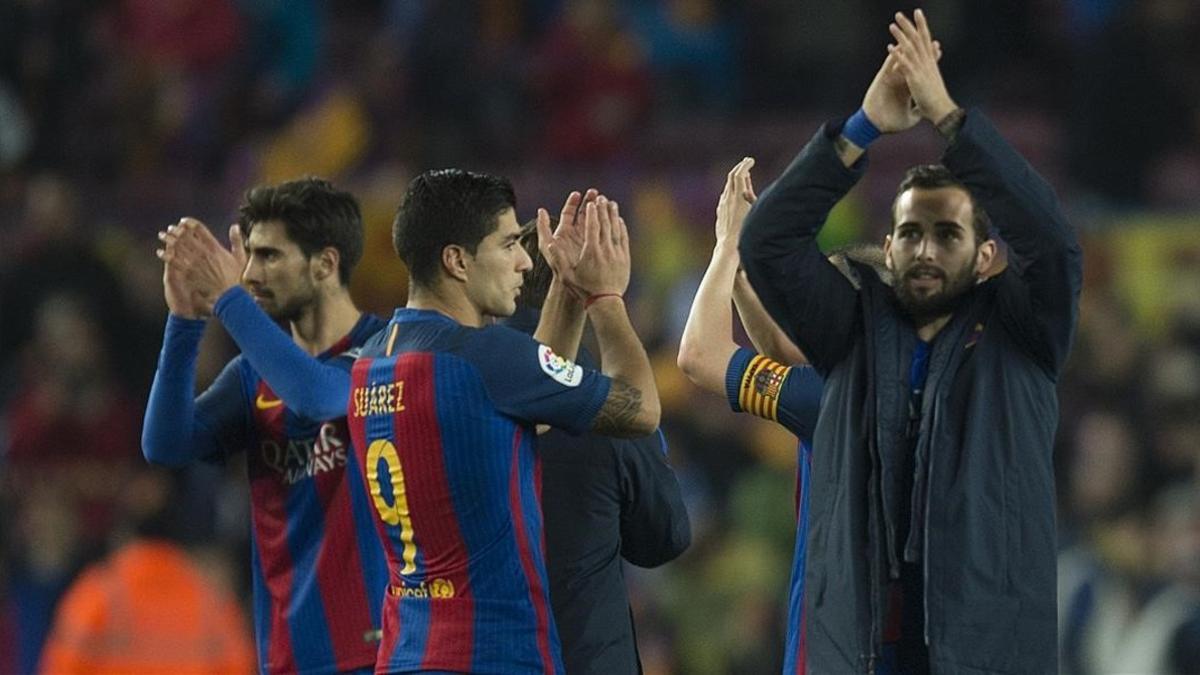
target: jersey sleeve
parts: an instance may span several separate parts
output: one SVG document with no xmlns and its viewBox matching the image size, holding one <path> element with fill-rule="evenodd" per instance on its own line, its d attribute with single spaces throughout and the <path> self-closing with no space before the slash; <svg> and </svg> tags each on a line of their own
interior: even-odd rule
<svg viewBox="0 0 1200 675">
<path fill-rule="evenodd" d="M 188 320 L 173 315 L 168 317 L 163 345 L 145 413 L 142 437 L 143 454 L 148 461 L 169 466 L 181 466 L 193 460 L 221 454 L 221 439 L 242 421 L 243 427 L 246 414 L 245 396 L 241 394 L 241 384 L 232 362 L 209 390 L 198 399 L 193 399 L 195 387 L 195 365 L 205 325 L 203 320 Z"/>
<path fill-rule="evenodd" d="M 210 439 L 206 452 L 201 455 L 206 459 L 221 459 L 242 449 L 243 442 L 248 437 L 251 420 L 249 414 L 250 399 L 245 389 L 243 373 L 245 365 L 240 355 L 230 361 L 209 387 L 196 399 L 194 419 L 197 432 Z"/>
<path fill-rule="evenodd" d="M 739 348 L 730 359 L 726 375 L 726 396 L 734 412 L 746 412 L 771 421 L 778 422 L 805 442 L 809 442 L 815 427 L 823 386 L 823 379 L 810 366 L 786 366 L 746 348 Z"/>
<path fill-rule="evenodd" d="M 318 360 L 306 353 L 257 306 L 249 294 L 242 287 L 234 287 L 222 295 L 215 304 L 214 312 L 238 345 L 245 357 L 292 411 L 307 419 L 334 419 L 344 415 L 348 403 L 350 384 L 349 366 L 345 359 Z"/>
<path fill-rule="evenodd" d="M 491 326 L 481 330 L 465 347 L 466 354 L 480 372 L 493 403 L 502 413 L 527 422 L 548 424 L 577 435 L 587 430 L 605 402 L 611 385 L 611 379 L 597 371 L 585 368 L 557 355 L 547 346 L 539 343 L 529 336 L 504 326 Z"/>
</svg>

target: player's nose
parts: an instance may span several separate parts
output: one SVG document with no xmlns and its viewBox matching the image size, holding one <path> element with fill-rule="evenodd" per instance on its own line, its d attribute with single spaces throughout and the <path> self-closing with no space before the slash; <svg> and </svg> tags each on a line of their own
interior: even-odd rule
<svg viewBox="0 0 1200 675">
<path fill-rule="evenodd" d="M 516 269 L 519 272 L 524 272 L 532 269 L 533 265 L 532 260 L 527 252 L 525 251 L 523 247 L 518 247 L 520 251 Z"/>
</svg>

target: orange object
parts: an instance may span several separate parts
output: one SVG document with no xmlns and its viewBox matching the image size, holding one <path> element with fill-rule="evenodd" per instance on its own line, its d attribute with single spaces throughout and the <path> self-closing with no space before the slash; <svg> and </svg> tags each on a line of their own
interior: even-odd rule
<svg viewBox="0 0 1200 675">
<path fill-rule="evenodd" d="M 174 675 L 230 673 L 251 673 L 255 671 L 254 653 L 245 619 L 235 601 L 203 573 L 181 548 L 164 541 L 135 541 L 85 571 L 66 593 L 58 609 L 55 624 L 41 657 L 40 672 L 56 675 L 79 673 L 132 675 L 170 673 Z"/>
</svg>

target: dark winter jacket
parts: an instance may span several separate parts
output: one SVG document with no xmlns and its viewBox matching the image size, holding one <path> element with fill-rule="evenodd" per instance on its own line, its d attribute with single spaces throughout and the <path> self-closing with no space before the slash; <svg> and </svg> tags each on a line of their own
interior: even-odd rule
<svg viewBox="0 0 1200 675">
<path fill-rule="evenodd" d="M 923 564 L 926 638 L 933 673 L 1052 673 L 1056 671 L 1056 537 L 1052 445 L 1059 412 L 1055 388 L 1075 327 L 1082 273 L 1080 248 L 1049 187 L 978 111 L 970 111 L 942 160 L 984 207 L 1010 249 L 1008 269 L 974 288 L 933 343 L 921 414 L 911 493 L 902 494 L 910 360 L 916 341 L 915 328 L 896 302 L 893 290 L 868 266 L 855 265 L 859 283 L 853 284 L 826 260 L 814 239 L 832 207 L 852 188 L 865 169 L 865 159 L 846 169 L 833 148 L 840 124 L 825 125 L 748 215 L 740 245 L 741 258 L 751 283 L 772 315 L 789 333 L 827 381 L 814 440 L 806 606 L 809 673 L 872 673 L 879 657 L 887 584 L 898 577 L 901 559 Z M 912 525 L 904 542 L 897 525 L 903 499 L 911 499 Z"/>
</svg>

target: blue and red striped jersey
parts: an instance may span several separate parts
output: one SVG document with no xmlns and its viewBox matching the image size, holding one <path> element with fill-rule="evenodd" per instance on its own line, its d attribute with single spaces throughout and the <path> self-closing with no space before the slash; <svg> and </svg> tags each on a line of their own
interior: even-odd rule
<svg viewBox="0 0 1200 675">
<path fill-rule="evenodd" d="M 213 398 L 238 400 L 249 418 L 220 433 L 224 452 L 245 449 L 251 495 L 253 607 L 260 668 L 267 673 L 323 674 L 374 666 L 379 643 L 383 594 L 386 587 L 386 561 L 375 531 L 370 497 L 364 490 L 345 417 L 328 420 L 304 419 L 286 406 L 245 358 L 237 356 L 198 401 L 200 409 L 214 410 Z M 344 353 L 361 345 L 386 324 L 383 319 L 365 314 L 348 335 L 316 358 L 327 363 L 353 363 Z"/>
<path fill-rule="evenodd" d="M 579 434 L 588 428 L 607 397 L 610 379 L 567 361 L 526 335 L 503 326 L 468 328 L 435 311 L 399 309 L 385 332 L 368 343 L 353 367 L 348 415 L 351 436 L 374 507 L 379 536 L 383 539 L 390 572 L 377 674 L 430 670 L 481 673 L 563 673 L 560 648 L 550 609 L 540 501 L 540 462 L 535 451 L 535 423 L 547 423 Z"/>
<path fill-rule="evenodd" d="M 796 492 L 797 528 L 789 587 L 788 620 L 783 671 L 784 675 L 803 675 L 806 671 L 804 633 L 806 628 L 804 611 L 805 593 L 804 583 L 809 506 L 809 485 L 812 461 L 812 435 L 815 427 L 824 381 L 810 366 L 786 366 L 745 348 L 739 348 L 731 358 L 726 373 L 726 393 L 729 404 L 735 412 L 746 412 L 780 424 L 799 438 Z"/>
</svg>

